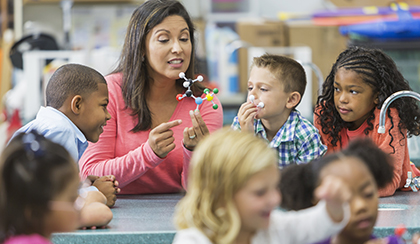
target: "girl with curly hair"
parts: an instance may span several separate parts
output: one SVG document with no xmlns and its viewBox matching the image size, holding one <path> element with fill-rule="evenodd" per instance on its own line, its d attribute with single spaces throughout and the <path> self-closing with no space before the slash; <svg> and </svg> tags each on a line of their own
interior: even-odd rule
<svg viewBox="0 0 420 244">
<path fill-rule="evenodd" d="M 393 181 L 379 190 L 380 196 L 391 196 L 398 188 L 402 190 L 407 178 L 407 173 L 411 171 L 420 176 L 420 172 L 410 162 L 407 143 L 407 136 L 420 134 L 420 111 L 416 101 L 410 98 L 402 98 L 391 103 L 387 112 L 386 133 L 382 134 L 377 133 L 380 110 L 385 99 L 395 92 L 403 90 L 412 90 L 407 82 L 397 68 L 393 60 L 381 50 L 358 47 L 350 47 L 339 55 L 323 85 L 322 95 L 318 97 L 315 113 L 314 123 L 321 135 L 322 141 L 328 148 L 328 153 L 340 150 L 348 145 L 349 141 L 359 137 L 369 137 L 380 149 L 392 155 L 394 171 Z"/>
</svg>

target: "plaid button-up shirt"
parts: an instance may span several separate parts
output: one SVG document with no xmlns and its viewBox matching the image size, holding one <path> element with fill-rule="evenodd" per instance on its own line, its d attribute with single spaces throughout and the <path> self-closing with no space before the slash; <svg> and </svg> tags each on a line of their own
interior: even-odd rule
<svg viewBox="0 0 420 244">
<path fill-rule="evenodd" d="M 284 167 L 294 163 L 306 163 L 322 156 L 326 153 L 327 147 L 322 144 L 320 136 L 317 129 L 308 120 L 301 116 L 297 110 L 292 110 L 287 120 L 269 143 L 266 132 L 260 119 L 254 119 L 254 133 L 268 142 L 271 148 L 275 148 L 278 152 L 279 164 L 279 168 L 284 168 Z M 237 130 L 241 130 L 241 128 L 237 116 L 236 116 L 231 126 L 232 129 Z"/>
</svg>

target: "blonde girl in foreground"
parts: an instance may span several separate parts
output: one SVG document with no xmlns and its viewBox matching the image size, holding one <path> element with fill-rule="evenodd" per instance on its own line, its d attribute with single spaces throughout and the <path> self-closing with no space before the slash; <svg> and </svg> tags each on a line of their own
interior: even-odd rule
<svg viewBox="0 0 420 244">
<path fill-rule="evenodd" d="M 278 187 L 280 178 L 275 151 L 269 148 L 265 142 L 249 133 L 243 133 L 229 130 L 225 128 L 205 138 L 198 146 L 193 155 L 190 168 L 189 181 L 187 194 L 177 205 L 175 216 L 175 224 L 179 230 L 176 235 L 173 243 L 181 244 L 196 243 L 204 244 L 213 243 L 307 243 L 319 241 L 339 232 L 347 223 L 349 216 L 347 202 L 351 195 L 348 185 L 338 178 L 334 177 L 327 177 L 317 189 L 316 195 L 323 200 L 316 206 L 303 211 L 293 212 L 283 212 L 275 209 L 279 204 L 281 199 Z"/>
</svg>

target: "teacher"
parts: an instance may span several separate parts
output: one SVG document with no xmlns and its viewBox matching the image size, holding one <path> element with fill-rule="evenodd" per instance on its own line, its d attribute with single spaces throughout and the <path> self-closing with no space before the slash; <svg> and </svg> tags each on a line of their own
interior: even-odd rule
<svg viewBox="0 0 420 244">
<path fill-rule="evenodd" d="M 172 193 L 182 191 L 186 183 L 190 158 L 197 143 L 208 134 L 222 127 L 223 123 L 223 112 L 219 100 L 215 97 L 213 101 L 220 106 L 215 111 L 210 102 L 203 102 L 197 111 L 194 99 L 187 97 L 180 101 L 176 99 L 177 94 L 183 94 L 186 90 L 182 84 L 184 80 L 179 78 L 179 73 L 184 72 L 187 78 L 193 78 L 195 49 L 194 30 L 193 24 L 188 13 L 182 4 L 174 0 L 148 0 L 135 10 L 129 22 L 124 44 L 117 68 L 106 77 L 109 93 L 109 104 L 103 107 L 108 110 L 112 117 L 107 123 L 97 143 L 90 143 L 79 162 L 81 178 L 91 175 L 114 175 L 119 182 L 122 194 Z M 202 88 L 199 83 L 195 82 L 192 89 L 194 95 L 204 97 Z"/>
</svg>

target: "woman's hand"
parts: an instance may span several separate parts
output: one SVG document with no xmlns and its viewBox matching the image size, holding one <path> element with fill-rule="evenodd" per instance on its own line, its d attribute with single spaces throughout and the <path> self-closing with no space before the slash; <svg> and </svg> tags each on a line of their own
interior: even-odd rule
<svg viewBox="0 0 420 244">
<path fill-rule="evenodd" d="M 200 140 L 205 136 L 209 134 L 209 131 L 204 121 L 201 116 L 199 110 L 195 110 L 194 112 L 192 111 L 189 112 L 192 122 L 193 127 L 187 127 L 185 128 L 183 133 L 184 137 L 183 142 L 184 140 L 184 145 L 187 149 L 192 150 L 193 150 Z"/>
<path fill-rule="evenodd" d="M 182 120 L 176 120 L 174 121 L 167 122 L 159 125 L 150 131 L 149 136 L 148 142 L 150 146 L 154 152 L 158 157 L 162 158 L 166 157 L 168 153 L 174 149 L 176 145 L 174 144 L 175 139 L 173 135 L 173 130 L 172 132 L 171 128 L 179 125 L 182 123 Z"/>
<path fill-rule="evenodd" d="M 238 120 L 239 122 L 241 127 L 241 131 L 246 131 L 253 132 L 254 130 L 254 119 L 257 112 L 257 108 L 253 103 L 249 102 L 244 102 L 241 106 L 238 111 Z"/>
</svg>

